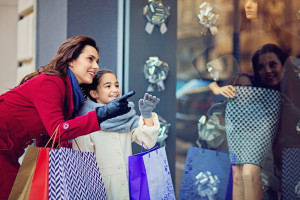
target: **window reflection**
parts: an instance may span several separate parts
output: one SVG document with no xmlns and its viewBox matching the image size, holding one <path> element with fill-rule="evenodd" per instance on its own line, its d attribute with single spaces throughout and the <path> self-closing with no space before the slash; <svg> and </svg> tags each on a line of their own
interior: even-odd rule
<svg viewBox="0 0 300 200">
<path fill-rule="evenodd" d="M 299 81 L 300 73 L 300 37 L 299 14 L 300 2 L 296 0 L 286 1 L 281 0 L 261 1 L 246 0 L 242 1 L 231 0 L 227 1 L 208 1 L 220 15 L 220 21 L 218 25 L 218 33 L 213 35 L 208 31 L 205 35 L 201 35 L 198 19 L 199 7 L 204 1 L 196 0 L 178 0 L 178 27 L 177 86 L 176 90 L 177 104 L 177 121 L 176 125 L 177 133 L 177 159 L 181 162 L 186 155 L 187 147 L 203 145 L 203 141 L 209 142 L 207 148 L 228 151 L 225 127 L 226 121 L 224 112 L 226 98 L 222 95 L 215 95 L 208 87 L 211 83 L 215 83 L 220 87 L 230 85 L 243 85 L 250 86 L 246 77 L 250 76 L 254 87 L 263 87 L 280 92 L 281 100 L 280 106 L 281 110 L 275 138 L 270 148 L 270 152 L 265 153 L 266 157 L 261 165 L 260 176 L 263 194 L 263 199 L 291 198 L 287 196 L 287 186 L 284 186 L 284 180 L 282 173 L 287 173 L 287 169 L 283 169 L 283 152 L 292 152 L 288 148 L 300 149 L 300 136 L 297 131 L 300 121 L 299 111 L 300 107 L 300 85 Z M 251 61 L 252 56 L 265 44 L 274 44 L 287 54 L 288 62 L 281 62 L 275 52 L 260 52 L 257 63 Z M 180 169 L 176 175 L 177 181 L 182 175 Z M 202 116 L 206 116 L 205 121 L 197 122 Z M 176 185 L 178 194 L 180 185 Z M 296 195 L 294 189 L 292 195 Z"/>
</svg>

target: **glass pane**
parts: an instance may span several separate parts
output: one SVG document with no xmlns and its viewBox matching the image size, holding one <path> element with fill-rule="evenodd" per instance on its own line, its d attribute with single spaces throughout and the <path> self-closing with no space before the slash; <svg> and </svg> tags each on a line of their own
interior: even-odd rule
<svg viewBox="0 0 300 200">
<path fill-rule="evenodd" d="M 212 0 L 208 1 L 198 0 L 178 0 L 178 22 L 177 81 L 176 94 L 177 102 L 176 125 L 176 190 L 178 199 L 192 198 L 196 199 L 225 198 L 217 195 L 233 196 L 237 199 L 251 198 L 256 199 L 297 199 L 300 195 L 300 65 L 300 1 L 296 0 L 287 1 L 281 0 L 264 1 L 250 0 Z M 229 163 L 218 166 L 211 166 L 211 171 L 207 172 L 205 166 L 216 161 L 210 156 L 204 156 L 198 160 L 189 158 L 191 154 L 201 148 L 226 153 Z M 205 179 L 210 174 L 220 179 L 214 179 L 215 187 L 203 184 Z M 213 173 L 213 169 L 220 168 L 226 169 L 233 169 L 225 178 L 218 172 Z M 247 174 L 254 179 L 254 184 L 249 182 Z M 239 187 L 232 188 L 231 178 Z M 187 183 L 192 184 L 189 190 L 184 187 Z M 193 162 L 206 163 L 193 166 Z M 189 149 L 192 145 L 198 149 Z"/>
</svg>

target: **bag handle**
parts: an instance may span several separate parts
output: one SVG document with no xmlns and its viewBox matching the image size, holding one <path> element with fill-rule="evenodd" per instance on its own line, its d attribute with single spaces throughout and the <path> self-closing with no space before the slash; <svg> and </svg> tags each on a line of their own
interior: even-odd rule
<svg viewBox="0 0 300 200">
<path fill-rule="evenodd" d="M 141 154 L 143 150 L 143 145 L 144 143 L 142 141 L 141 150 Z M 149 149 L 148 149 L 147 145 L 144 146 L 146 146 L 149 157 L 150 157 Z M 157 151 L 158 147 L 156 143 L 155 147 L 156 145 L 156 152 L 158 155 L 158 149 Z"/>
<path fill-rule="evenodd" d="M 80 151 L 81 151 L 79 146 L 75 138 L 72 140 L 74 140 L 79 150 Z"/>
<path fill-rule="evenodd" d="M 208 149 L 208 145 L 206 141 L 203 142 L 203 147 L 201 147 L 202 149 L 202 153 L 204 153 L 206 148 L 207 149 Z M 220 146 L 219 145 L 216 151 L 215 149 L 216 153 L 216 156 L 218 156 L 220 150 Z"/>
<path fill-rule="evenodd" d="M 44 148 L 46 148 L 47 147 L 49 143 L 52 139 L 54 136 L 52 147 L 51 148 L 53 149 L 57 134 L 58 134 L 59 126 L 61 125 L 58 125 L 55 130 L 54 132 L 46 144 Z M 57 147 L 60 146 L 60 135 L 59 138 L 59 142 Z"/>
</svg>

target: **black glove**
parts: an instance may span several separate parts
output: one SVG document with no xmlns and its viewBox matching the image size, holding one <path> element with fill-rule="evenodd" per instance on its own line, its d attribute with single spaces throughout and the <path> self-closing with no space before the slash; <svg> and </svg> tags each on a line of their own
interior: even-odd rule
<svg viewBox="0 0 300 200">
<path fill-rule="evenodd" d="M 113 100 L 106 105 L 105 106 L 97 107 L 96 110 L 98 121 L 100 123 L 110 118 L 116 117 L 117 116 L 122 115 L 130 111 L 130 108 L 128 107 L 128 103 L 127 99 L 135 94 L 135 92 L 134 91 L 130 91 L 130 92 L 117 99 Z"/>
</svg>

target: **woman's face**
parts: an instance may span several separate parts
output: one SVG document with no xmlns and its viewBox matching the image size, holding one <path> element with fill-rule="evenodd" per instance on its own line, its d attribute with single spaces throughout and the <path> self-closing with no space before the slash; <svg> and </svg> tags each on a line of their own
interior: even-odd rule
<svg viewBox="0 0 300 200">
<path fill-rule="evenodd" d="M 269 87 L 274 87 L 280 84 L 281 79 L 283 75 L 283 67 L 280 61 L 275 53 L 268 53 L 260 55 L 258 65 L 258 74 L 263 84 Z"/>
<path fill-rule="evenodd" d="M 86 45 L 82 50 L 81 54 L 79 55 L 77 59 L 74 60 L 69 63 L 69 67 L 74 74 L 77 79 L 79 84 L 91 84 L 94 76 L 98 69 L 99 69 L 98 62 L 99 59 L 97 50 L 93 47 L 88 45 Z"/>
<path fill-rule="evenodd" d="M 245 9 L 246 17 L 247 19 L 252 20 L 257 19 L 257 0 L 245 0 Z"/>
<path fill-rule="evenodd" d="M 106 104 L 115 99 L 119 98 L 121 93 L 121 89 L 119 88 L 119 84 L 117 79 L 115 75 L 112 73 L 104 73 L 100 79 L 99 83 L 96 90 L 91 90 L 91 96 L 95 98 L 96 99 L 98 103 L 105 104 Z"/>
</svg>

